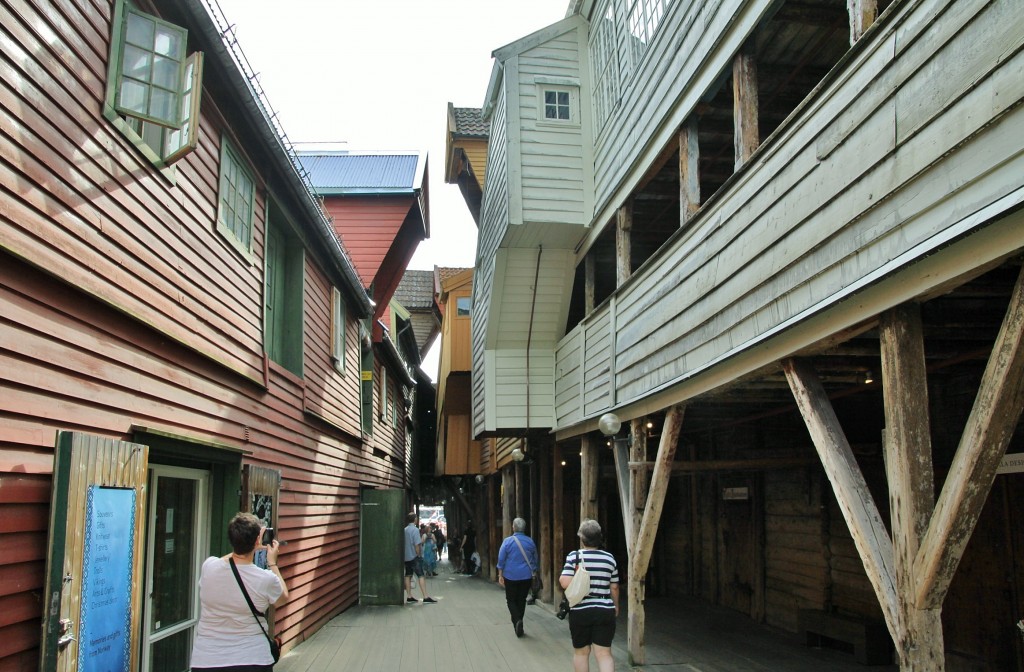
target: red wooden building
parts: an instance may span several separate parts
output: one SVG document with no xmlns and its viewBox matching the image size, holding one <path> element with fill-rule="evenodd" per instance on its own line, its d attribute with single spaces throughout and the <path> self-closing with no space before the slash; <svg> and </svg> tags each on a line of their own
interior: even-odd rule
<svg viewBox="0 0 1024 672">
<path fill-rule="evenodd" d="M 130 669 L 186 669 L 197 609 L 197 568 L 206 556 L 226 552 L 225 523 L 238 509 L 253 509 L 289 542 L 279 560 L 293 597 L 274 616 L 288 649 L 360 598 L 361 498 L 371 491 L 401 492 L 411 484 L 410 425 L 402 398 L 413 377 L 394 344 L 363 348 L 367 319 L 377 321 L 387 287 L 374 283 L 374 302 L 304 177 L 224 19 L 200 0 L 77 3 L 61 0 L 28 0 L 0 5 L 3 44 L 0 151 L 0 544 L 0 670 L 75 669 L 84 625 L 77 620 L 86 597 L 79 574 L 88 563 L 92 497 L 102 488 L 132 491 L 135 507 L 125 540 L 132 559 L 123 589 L 130 608 Z M 410 252 L 383 261 L 393 266 L 396 284 Z M 417 216 L 426 231 L 426 192 Z"/>
</svg>

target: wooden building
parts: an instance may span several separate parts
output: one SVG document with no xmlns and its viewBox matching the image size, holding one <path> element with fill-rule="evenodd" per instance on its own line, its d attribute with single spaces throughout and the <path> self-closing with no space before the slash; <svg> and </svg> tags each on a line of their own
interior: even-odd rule
<svg viewBox="0 0 1024 672">
<path fill-rule="evenodd" d="M 128 576 L 114 590 L 130 609 L 131 627 L 115 636 L 130 654 L 130 669 L 186 669 L 198 612 L 196 578 L 204 557 L 226 553 L 225 523 L 240 509 L 254 510 L 288 541 L 279 561 L 292 597 L 273 617 L 287 650 L 360 598 L 364 550 L 376 558 L 369 568 L 397 580 L 401 560 L 379 552 L 390 540 L 365 533 L 360 503 L 370 493 L 396 493 L 398 529 L 411 483 L 409 441 L 401 390 L 411 376 L 407 365 L 383 339 L 366 359 L 361 334 L 386 300 L 375 305 L 308 183 L 296 170 L 294 157 L 219 9 L 198 0 L 88 3 L 32 0 L 1 3 L 3 46 L 0 161 L 0 540 L 7 550 L 0 563 L 0 668 L 7 670 L 69 670 L 96 645 L 79 613 L 84 611 L 94 498 L 113 491 L 131 494 L 133 527 L 124 527 Z M 393 372 L 387 385 L 362 386 L 363 372 Z M 377 415 L 366 432 L 364 408 Z"/>
<path fill-rule="evenodd" d="M 874 644 L 908 670 L 1024 670 L 1024 653 L 1016 623 L 1024 614 L 1023 506 L 1018 453 L 1024 451 L 1018 426 L 1024 398 L 1021 267 L 1024 185 L 1024 14 L 1017 3 L 938 0 L 730 0 L 715 2 L 572 0 L 565 19 L 497 50 L 483 109 L 490 126 L 473 302 L 473 430 L 475 438 L 527 437 L 526 454 L 541 466 L 529 475 L 548 580 L 574 543 L 576 496 L 581 516 L 599 518 L 628 580 L 629 646 L 634 662 L 642 662 L 644 598 L 692 594 L 788 632 Z M 606 438 L 596 430 L 607 412 L 622 420 L 624 431 Z M 499 461 L 503 479 L 515 483 L 513 467 Z"/>
</svg>

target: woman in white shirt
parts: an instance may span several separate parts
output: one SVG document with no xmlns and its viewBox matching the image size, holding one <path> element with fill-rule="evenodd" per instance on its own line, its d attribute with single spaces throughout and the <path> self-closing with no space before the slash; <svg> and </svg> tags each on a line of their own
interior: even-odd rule
<svg viewBox="0 0 1024 672">
<path fill-rule="evenodd" d="M 590 589 L 588 594 L 570 610 L 568 615 L 574 653 L 573 666 L 575 672 L 587 672 L 589 668 L 589 656 L 592 649 L 600 672 L 614 672 L 614 663 L 611 646 L 616 627 L 616 618 L 619 612 L 619 579 L 616 561 L 612 554 L 599 549 L 602 539 L 600 524 L 593 520 L 586 519 L 581 522 L 578 534 L 583 548 L 569 552 L 558 581 L 563 589 L 568 587 L 579 564 L 583 563 L 590 576 Z"/>
<path fill-rule="evenodd" d="M 192 650 L 191 667 L 193 672 L 209 670 L 219 672 L 271 672 L 274 662 L 265 630 L 267 622 L 257 623 L 230 566 L 233 562 L 257 611 L 264 614 L 270 605 L 279 606 L 288 598 L 288 590 L 278 567 L 279 542 L 275 539 L 266 547 L 260 543 L 264 530 L 259 519 L 250 513 L 237 513 L 229 524 L 227 533 L 233 552 L 222 557 L 210 557 L 203 563 L 199 585 L 201 611 Z M 266 549 L 268 569 L 264 570 L 252 563 L 256 548 Z"/>
</svg>

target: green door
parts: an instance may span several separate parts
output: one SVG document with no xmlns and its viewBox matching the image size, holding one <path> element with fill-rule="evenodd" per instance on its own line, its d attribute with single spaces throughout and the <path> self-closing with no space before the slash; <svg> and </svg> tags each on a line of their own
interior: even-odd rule
<svg viewBox="0 0 1024 672">
<path fill-rule="evenodd" d="M 365 489 L 361 493 L 360 538 L 360 605 L 394 605 L 403 603 L 404 587 L 403 531 L 406 513 L 405 491 L 396 489 Z"/>
</svg>

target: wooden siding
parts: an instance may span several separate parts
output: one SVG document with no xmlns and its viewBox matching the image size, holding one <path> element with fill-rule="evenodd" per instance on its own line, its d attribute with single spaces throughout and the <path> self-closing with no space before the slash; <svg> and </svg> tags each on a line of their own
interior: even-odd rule
<svg viewBox="0 0 1024 672">
<path fill-rule="evenodd" d="M 493 374 L 495 380 L 494 401 L 496 408 L 495 420 L 497 427 L 513 429 L 546 428 L 555 424 L 552 411 L 554 405 L 553 357 L 550 350 L 539 349 L 531 352 L 528 367 L 526 350 L 496 350 Z"/>
<path fill-rule="evenodd" d="M 388 253 L 394 245 L 399 232 L 410 210 L 417 203 L 413 195 L 397 196 L 367 196 L 325 197 L 326 212 L 333 220 L 335 230 L 341 238 L 364 284 L 367 288 L 375 281 Z"/>
<path fill-rule="evenodd" d="M 891 306 L 918 294 L 1024 245 L 1024 227 L 1014 224 L 1016 213 L 984 235 L 970 236 L 1015 209 L 1024 198 L 1018 177 L 1024 170 L 1024 149 L 1019 141 L 1024 125 L 1024 78 L 1018 77 L 1024 63 L 1022 19 L 1011 3 L 923 3 L 905 6 L 860 43 L 848 63 L 779 130 L 721 197 L 705 206 L 692 225 L 639 270 L 615 298 L 614 383 L 618 403 L 641 399 L 654 390 L 697 374 L 841 303 L 855 291 L 878 284 L 889 289 L 872 300 Z M 914 275 L 925 257 L 936 266 L 912 285 L 896 274 Z M 868 316 L 856 314 L 860 304 L 847 301 L 848 324 Z M 609 303 L 585 322 L 592 325 L 614 308 Z M 830 333 L 849 325 L 833 321 Z"/>
<path fill-rule="evenodd" d="M 216 231 L 218 175 L 221 137 L 224 130 L 217 92 L 204 88 L 199 148 L 176 164 L 174 184 L 158 172 L 100 113 L 105 95 L 112 5 L 20 0 L 0 8 L 7 64 L 0 71 L 0 125 L 6 130 L 0 140 L 0 187 L 5 192 L 0 222 L 0 246 L 139 321 L 252 380 L 262 380 L 262 266 L 245 259 Z M 254 257 L 262 258 L 265 206 L 258 198 L 254 218 Z"/>
<path fill-rule="evenodd" d="M 532 223 L 585 225 L 589 223 L 591 214 L 586 207 L 591 186 L 590 170 L 584 157 L 589 156 L 589 137 L 579 115 L 587 107 L 581 103 L 589 99 L 589 88 L 582 86 L 581 56 L 586 40 L 580 36 L 581 30 L 577 28 L 518 55 L 518 101 L 508 101 L 517 105 L 520 126 L 519 177 L 521 181 L 522 221 Z M 577 89 L 576 124 L 562 124 L 543 121 L 544 105 L 540 94 L 544 84 L 538 84 L 538 78 L 551 78 L 581 82 Z"/>
<path fill-rule="evenodd" d="M 466 138 L 462 138 L 457 141 L 457 145 L 462 148 L 465 153 L 471 167 L 473 175 L 475 176 L 482 192 L 486 190 L 486 177 L 488 144 L 488 140 L 484 139 L 478 140 L 473 140 Z"/>
<path fill-rule="evenodd" d="M 558 344 L 555 353 L 556 368 L 555 373 L 555 406 L 554 410 L 556 425 L 565 426 L 582 419 L 583 405 L 580 400 L 581 388 L 580 384 L 583 359 L 583 328 L 579 325 Z"/>
<path fill-rule="evenodd" d="M 493 420 L 487 417 L 485 391 L 487 380 L 485 356 L 488 323 L 489 325 L 494 274 L 495 255 L 508 220 L 508 169 L 505 136 L 504 94 L 500 95 L 491 123 L 491 141 L 488 147 L 489 178 L 483 200 L 483 212 L 477 247 L 477 257 L 479 261 L 474 274 L 474 290 L 472 330 L 473 366 L 473 433 L 476 437 L 493 425 Z"/>
<path fill-rule="evenodd" d="M 261 389 L 152 330 L 140 329 L 136 322 L 28 266 L 5 256 L 0 264 L 0 301 L 6 318 L 0 322 L 0 410 L 6 418 L 1 425 L 0 505 L 13 512 L 9 520 L 24 536 L 26 553 L 8 556 L 0 572 L 8 572 L 9 602 L 36 606 L 9 612 L 8 641 L 0 666 L 26 656 L 39 639 L 39 602 L 29 596 L 42 590 L 47 502 L 55 432 L 59 427 L 117 439 L 130 438 L 133 425 L 143 425 L 251 451 L 249 462 L 281 470 L 283 476 L 279 514 L 280 534 L 290 542 L 280 561 L 293 597 L 277 611 L 278 628 L 286 640 L 303 639 L 337 613 L 358 600 L 358 491 L 360 483 L 382 487 L 403 487 L 401 467 L 351 442 L 345 433 L 311 422 L 303 409 L 304 382 L 271 362 L 268 390 Z M 307 360 L 329 357 L 327 348 L 315 353 L 307 342 Z"/>
</svg>

